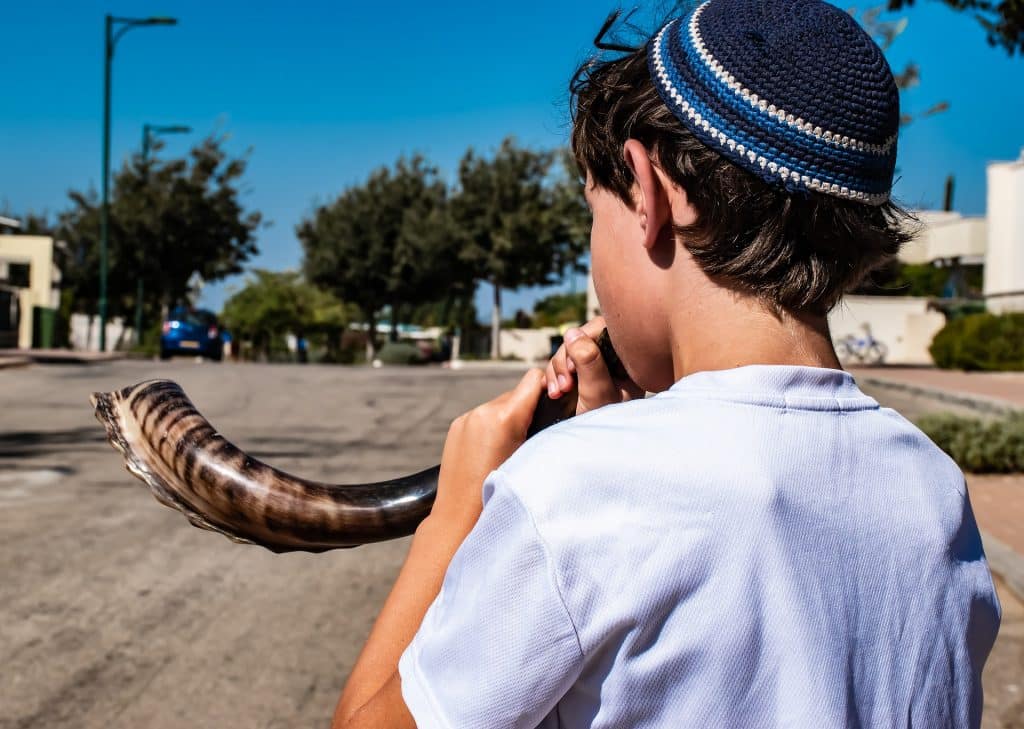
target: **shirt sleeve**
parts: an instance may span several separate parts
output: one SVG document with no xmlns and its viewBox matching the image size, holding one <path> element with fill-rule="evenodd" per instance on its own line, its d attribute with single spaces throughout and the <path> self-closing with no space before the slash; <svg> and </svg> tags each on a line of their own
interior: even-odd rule
<svg viewBox="0 0 1024 729">
<path fill-rule="evenodd" d="M 537 727 L 571 686 L 582 668 L 582 654 L 574 625 L 563 603 L 548 550 L 538 534 L 533 518 L 499 472 L 491 473 L 484 487 L 484 506 L 480 519 L 452 559 L 440 591 L 399 663 L 403 698 L 420 729 L 485 727 L 489 729 Z"/>
</svg>

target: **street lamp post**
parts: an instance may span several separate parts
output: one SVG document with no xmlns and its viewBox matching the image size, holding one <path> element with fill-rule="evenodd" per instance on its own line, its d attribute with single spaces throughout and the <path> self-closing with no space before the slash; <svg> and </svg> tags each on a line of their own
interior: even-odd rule
<svg viewBox="0 0 1024 729">
<path fill-rule="evenodd" d="M 144 180 L 148 182 L 148 162 L 153 136 L 159 134 L 188 133 L 192 131 L 191 127 L 182 125 L 154 125 L 146 123 L 143 127 L 142 152 L 142 160 Z M 135 342 L 137 346 L 141 343 L 144 285 L 142 276 L 140 272 L 137 282 L 135 322 Z"/>
<path fill-rule="evenodd" d="M 122 18 L 114 17 L 108 14 L 105 18 L 104 89 L 104 109 L 102 159 L 102 205 L 101 209 L 99 305 L 100 327 L 99 341 L 100 351 L 106 351 L 107 289 L 109 206 L 109 171 L 111 112 L 111 70 L 114 51 L 117 41 L 127 32 L 135 27 L 155 25 L 176 25 L 177 19 L 167 17 L 152 17 L 144 19 Z M 122 26 L 115 32 L 115 25 Z"/>
</svg>

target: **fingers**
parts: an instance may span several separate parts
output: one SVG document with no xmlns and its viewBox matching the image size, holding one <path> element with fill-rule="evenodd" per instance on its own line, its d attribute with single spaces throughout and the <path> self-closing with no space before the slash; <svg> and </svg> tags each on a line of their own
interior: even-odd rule
<svg viewBox="0 0 1024 729">
<path fill-rule="evenodd" d="M 577 408 L 577 414 L 591 410 L 613 402 L 620 402 L 622 398 L 618 387 L 614 382 L 602 357 L 596 342 L 582 329 L 571 329 L 566 332 L 565 342 L 568 358 L 574 363 L 578 379 L 579 402 Z"/>
<path fill-rule="evenodd" d="M 567 357 L 566 346 L 562 344 L 549 362 L 545 370 L 545 379 L 549 397 L 556 399 L 572 389 L 574 382 Z"/>
<path fill-rule="evenodd" d="M 603 316 L 596 316 L 581 326 L 580 329 L 592 339 L 596 339 L 601 332 L 606 328 L 606 323 Z"/>
<path fill-rule="evenodd" d="M 545 378 L 549 397 L 556 399 L 571 391 L 575 384 L 576 364 L 568 355 L 566 346 L 563 342 L 549 362 L 545 370 Z M 601 316 L 597 316 L 584 324 L 579 328 L 592 339 L 596 339 L 605 326 L 605 319 Z"/>
</svg>

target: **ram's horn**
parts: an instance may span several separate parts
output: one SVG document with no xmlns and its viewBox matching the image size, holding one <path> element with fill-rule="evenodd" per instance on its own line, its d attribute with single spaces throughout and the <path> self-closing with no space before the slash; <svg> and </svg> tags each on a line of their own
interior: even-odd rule
<svg viewBox="0 0 1024 729">
<path fill-rule="evenodd" d="M 431 509 L 437 486 L 438 467 L 402 478 L 376 483 L 342 486 L 306 480 L 287 474 L 246 455 L 217 432 L 196 409 L 177 383 L 156 379 L 111 393 L 94 393 L 91 400 L 112 444 L 124 455 L 128 470 L 146 483 L 160 502 L 181 511 L 195 526 L 219 532 L 235 541 L 258 544 L 277 552 L 297 550 L 317 552 L 410 535 Z"/>
<path fill-rule="evenodd" d="M 411 475 L 377 483 L 338 485 L 300 479 L 256 460 L 229 442 L 201 415 L 177 383 L 166 380 L 151 380 L 111 393 L 94 393 L 90 399 L 112 445 L 123 454 L 128 470 L 147 484 L 160 502 L 181 512 L 197 527 L 218 532 L 237 542 L 258 544 L 276 552 L 295 551 L 322 552 L 410 535 L 431 510 L 437 488 L 439 465 Z M 542 394 L 529 434 L 571 415 L 576 405 L 575 395 L 553 400 Z M 604 333 L 598 341 L 613 373 L 620 377 L 625 375 Z"/>
</svg>

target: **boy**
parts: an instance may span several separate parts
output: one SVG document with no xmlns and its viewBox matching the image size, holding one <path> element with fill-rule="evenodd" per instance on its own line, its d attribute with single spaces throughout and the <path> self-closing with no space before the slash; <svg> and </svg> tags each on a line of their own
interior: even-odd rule
<svg viewBox="0 0 1024 729">
<path fill-rule="evenodd" d="M 437 502 L 413 539 L 411 551 L 340 699 L 336 727 L 976 727 L 980 724 L 982 671 L 1001 617 L 960 470 L 910 423 L 863 394 L 835 358 L 825 315 L 844 292 L 907 239 L 898 226 L 906 214 L 889 201 L 899 117 L 897 89 L 881 51 L 848 14 L 819 0 L 712 0 L 663 27 L 642 50 L 583 68 L 574 80 L 573 151 L 587 176 L 586 195 L 593 212 L 592 272 L 606 318 L 569 333 L 546 372 L 530 371 L 515 389 L 454 421 L 445 444 Z M 557 398 L 569 390 L 577 376 L 582 414 L 522 443 L 540 388 Z M 632 382 L 612 382 L 592 340 L 605 324 Z"/>
</svg>

